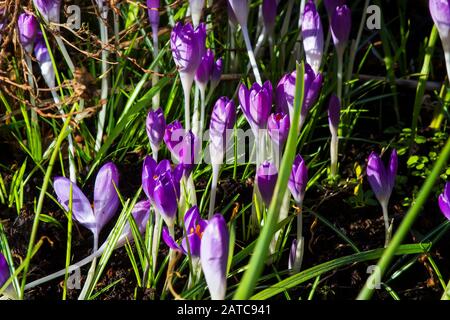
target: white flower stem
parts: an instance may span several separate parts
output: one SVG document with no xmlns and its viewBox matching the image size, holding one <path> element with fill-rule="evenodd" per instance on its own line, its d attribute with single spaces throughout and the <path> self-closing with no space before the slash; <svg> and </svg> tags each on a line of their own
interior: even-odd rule
<svg viewBox="0 0 450 320">
<path fill-rule="evenodd" d="M 200 119 L 199 134 L 196 136 L 199 137 L 199 138 L 203 136 L 203 133 L 205 121 L 205 114 L 206 102 L 205 98 L 206 92 L 206 87 L 205 85 L 201 85 L 199 86 L 200 96 L 200 106 L 201 108 Z"/>
<path fill-rule="evenodd" d="M 302 264 L 304 252 L 304 248 L 303 225 L 303 220 L 302 203 L 298 204 L 299 207 L 296 212 L 297 214 L 297 245 L 294 263 L 293 267 L 293 271 L 296 273 L 300 272 Z"/>
<path fill-rule="evenodd" d="M 158 28 L 152 28 L 153 49 L 153 53 L 154 59 L 156 59 L 159 53 L 158 32 Z M 154 110 L 156 110 L 160 105 L 160 93 L 159 91 L 153 96 L 152 101 L 152 105 Z M 158 84 L 159 80 L 159 77 L 157 73 L 159 72 L 159 67 L 155 65 L 154 72 L 152 75 L 152 86 L 154 87 Z"/>
<path fill-rule="evenodd" d="M 184 97 L 185 124 L 185 128 L 187 131 L 190 130 L 190 93 L 192 86 L 194 78 L 195 77 L 191 74 L 183 72 L 180 72 L 180 77 L 183 89 Z"/>
<path fill-rule="evenodd" d="M 87 292 L 94 278 L 95 271 L 96 267 L 97 258 L 95 256 L 92 261 L 90 269 L 89 269 L 87 277 L 84 285 L 80 294 L 78 298 L 78 300 L 85 300 Z M 93 252 L 97 252 L 98 250 L 98 233 L 97 231 L 92 235 L 94 235 L 94 239 Z"/>
<path fill-rule="evenodd" d="M 193 112 L 192 121 L 191 128 L 192 126 L 192 131 L 198 138 L 199 128 L 200 117 L 199 104 L 199 86 L 197 82 L 196 83 L 195 87 L 194 92 L 195 90 L 194 97 L 194 105 Z"/>
<path fill-rule="evenodd" d="M 214 212 L 216 196 L 218 180 L 219 176 L 220 166 L 219 164 L 213 164 L 212 167 L 212 175 L 211 192 L 210 197 L 209 212 L 208 216 L 209 220 L 213 216 Z"/>
<path fill-rule="evenodd" d="M 68 145 L 69 167 L 69 176 L 70 180 L 74 183 L 76 183 L 76 173 L 75 160 L 74 162 L 75 156 L 75 151 L 72 136 L 70 133 L 67 137 L 68 141 Z M 56 91 L 52 89 L 51 91 L 55 104 L 57 104 L 58 105 L 58 109 L 61 115 L 65 115 L 63 108 L 59 105 L 61 101 Z"/>
<path fill-rule="evenodd" d="M 108 94 L 108 66 L 107 62 L 109 53 L 107 48 L 108 42 L 108 30 L 106 25 L 103 19 L 107 19 L 107 11 L 101 13 L 101 15 L 98 19 L 100 27 L 101 41 L 103 49 L 102 50 L 102 60 L 101 65 L 102 71 L 101 94 L 102 107 L 99 113 L 96 138 L 95 145 L 95 150 L 97 153 L 100 149 L 102 144 L 103 134 L 106 116 L 106 110 Z"/>
<path fill-rule="evenodd" d="M 153 232 L 152 245 L 152 258 L 153 270 L 153 274 L 155 274 L 156 270 L 157 261 L 159 245 L 160 245 L 160 237 L 162 225 L 162 220 L 159 213 L 158 213 L 155 208 L 155 223 Z"/>
<path fill-rule="evenodd" d="M 331 165 L 330 169 L 331 177 L 334 178 L 336 177 L 338 169 L 338 140 L 337 129 L 334 129 L 331 135 L 330 153 Z"/>
<path fill-rule="evenodd" d="M 255 78 L 258 84 L 262 85 L 262 82 L 260 74 L 257 65 L 250 39 L 249 40 L 249 35 L 247 26 L 241 26 L 242 31 L 244 39 L 246 45 L 250 63 L 252 67 Z"/>
<path fill-rule="evenodd" d="M 345 47 L 340 47 L 338 48 L 337 49 L 338 64 L 337 77 L 337 95 L 342 104 L 342 97 L 343 77 L 343 57 L 345 49 Z"/>
<path fill-rule="evenodd" d="M 384 224 L 385 224 L 385 246 L 386 248 L 389 244 L 391 236 L 391 226 L 389 221 L 388 210 L 388 201 L 383 201 L 381 202 L 380 203 L 382 208 Z"/>
<path fill-rule="evenodd" d="M 159 148 L 155 146 L 152 144 L 151 143 L 152 156 L 156 163 L 157 161 L 158 163 L 158 156 Z"/>
</svg>

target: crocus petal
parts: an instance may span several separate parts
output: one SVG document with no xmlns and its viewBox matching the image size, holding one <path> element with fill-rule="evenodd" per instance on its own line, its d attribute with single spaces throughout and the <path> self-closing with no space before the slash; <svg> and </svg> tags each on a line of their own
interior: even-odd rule
<svg viewBox="0 0 450 320">
<path fill-rule="evenodd" d="M 41 73 L 46 83 L 49 88 L 55 88 L 55 74 L 54 70 L 48 50 L 44 39 L 42 35 L 38 35 L 36 39 L 34 50 L 34 54 L 39 64 L 41 71 Z"/>
<path fill-rule="evenodd" d="M 210 148 L 211 164 L 222 164 L 224 155 L 235 123 L 236 115 L 236 110 L 233 101 L 226 97 L 219 98 L 214 106 L 211 117 L 209 134 L 210 140 Z"/>
<path fill-rule="evenodd" d="M 305 52 L 306 61 L 313 69 L 315 73 L 318 73 L 321 64 L 323 52 L 324 42 L 324 38 L 322 24 L 320 18 L 313 1 L 309 1 L 305 7 L 304 15 L 302 25 L 302 30 L 303 44 Z"/>
<path fill-rule="evenodd" d="M 77 185 L 73 184 L 70 180 L 64 177 L 55 177 L 53 186 L 55 191 L 57 195 L 58 201 L 65 210 L 69 212 L 70 186 L 72 185 L 72 218 L 85 227 L 89 229 L 93 234 L 97 233 L 97 226 L 94 214 L 89 201 L 84 194 Z"/>
<path fill-rule="evenodd" d="M 43 17 L 45 21 L 56 23 L 54 24 L 59 24 L 60 20 L 60 12 L 61 0 L 34 0 L 34 4 L 38 9 Z"/>
<path fill-rule="evenodd" d="M 164 142 L 174 158 L 179 161 L 179 156 L 181 149 L 182 145 L 181 143 L 186 133 L 180 122 L 177 120 L 166 126 L 164 137 Z"/>
<path fill-rule="evenodd" d="M 429 0 L 429 9 L 432 17 L 435 24 L 438 29 L 440 36 L 442 40 L 448 39 L 450 30 L 450 2 L 447 0 Z M 444 40 L 443 43 L 444 45 Z"/>
<path fill-rule="evenodd" d="M 225 220 L 221 214 L 215 214 L 209 221 L 202 238 L 200 252 L 200 259 L 202 268 L 209 291 L 213 300 L 222 300 L 225 298 L 226 290 L 226 274 L 228 257 L 229 241 L 229 234 Z"/>
<path fill-rule="evenodd" d="M 146 156 L 143 163 L 142 176 L 142 186 L 145 193 L 150 200 L 151 196 L 154 185 L 154 181 L 153 176 L 154 178 L 155 170 L 157 165 L 155 160 L 151 157 L 150 156 Z"/>
<path fill-rule="evenodd" d="M 167 227 L 163 227 L 162 232 L 162 238 L 163 240 L 166 244 L 170 248 L 177 251 L 183 252 L 183 250 L 181 248 L 175 241 L 170 234 L 168 229 Z"/>
<path fill-rule="evenodd" d="M 174 181 L 174 178 L 170 172 L 165 172 L 155 178 L 155 185 L 154 189 L 152 193 L 152 200 L 157 209 L 158 213 L 162 216 L 167 225 L 169 226 L 173 225 L 175 216 L 177 211 L 177 203 L 178 199 L 176 181 Z"/>
<path fill-rule="evenodd" d="M 328 111 L 328 118 L 329 122 L 330 130 L 334 130 L 334 132 L 337 132 L 337 129 L 339 125 L 340 115 L 340 107 L 341 109 L 340 101 L 338 97 L 334 95 L 332 95 L 329 102 Z"/>
<path fill-rule="evenodd" d="M 395 184 L 395 180 L 397 173 L 398 162 L 398 158 L 396 149 L 393 149 L 391 153 L 391 154 L 387 170 L 387 177 L 389 189 L 389 193 L 391 193 Z"/>
<path fill-rule="evenodd" d="M 4 284 L 7 280 L 8 280 L 10 276 L 10 272 L 9 267 L 5 258 L 3 254 L 0 251 L 0 289 Z"/>
<path fill-rule="evenodd" d="M 193 206 L 185 213 L 184 220 L 184 224 L 186 231 L 186 233 L 190 233 L 190 230 L 195 228 L 197 224 L 197 223 L 201 218 L 198 207 L 197 206 Z"/>
<path fill-rule="evenodd" d="M 136 203 L 131 213 L 141 234 L 145 231 L 146 227 L 150 214 L 150 203 L 147 199 L 146 201 L 141 201 Z M 120 246 L 124 245 L 127 241 L 132 242 L 134 241 L 133 232 L 128 221 L 125 225 L 123 230 L 117 242 Z"/>
<path fill-rule="evenodd" d="M 393 150 L 389 164 L 387 168 L 384 165 L 380 157 L 376 153 L 372 152 L 369 157 L 368 161 L 367 170 L 366 170 L 369 183 L 376 197 L 381 204 L 385 204 L 389 201 L 395 182 L 396 173 L 397 169 L 397 154 L 395 150 Z"/>
<path fill-rule="evenodd" d="M 288 262 L 288 269 L 291 270 L 292 270 L 295 262 L 297 246 L 297 241 L 295 238 L 292 242 L 289 253 Z"/>
<path fill-rule="evenodd" d="M 447 182 L 444 189 L 443 193 L 439 196 L 438 200 L 439 206 L 441 211 L 448 220 L 450 220 L 450 182 Z"/>
<path fill-rule="evenodd" d="M 275 26 L 275 21 L 277 13 L 277 1 L 275 0 L 263 0 L 262 7 L 263 19 L 266 30 L 270 31 L 273 30 L 274 24 Z"/>
<path fill-rule="evenodd" d="M 31 54 L 33 50 L 37 34 L 38 28 L 38 21 L 32 14 L 22 13 L 19 17 L 17 22 L 19 31 L 19 39 L 21 44 L 27 53 Z"/>
<path fill-rule="evenodd" d="M 160 18 L 159 14 L 160 0 L 147 0 L 148 16 L 150 24 L 155 31 L 157 31 L 159 24 Z"/>
<path fill-rule="evenodd" d="M 247 0 L 228 0 L 228 3 L 233 12 L 236 19 L 241 26 L 242 27 L 247 27 L 248 16 L 249 12 L 249 1 Z"/>
<path fill-rule="evenodd" d="M 290 126 L 290 120 L 288 115 L 282 112 L 278 112 L 280 113 L 271 114 L 268 121 L 268 131 L 269 135 L 274 143 L 279 146 L 283 146 L 288 137 Z"/>
<path fill-rule="evenodd" d="M 190 8 L 192 19 L 194 26 L 198 25 L 201 17 L 202 12 L 204 5 L 205 0 L 189 0 Z"/>
<path fill-rule="evenodd" d="M 206 30 L 204 23 L 200 24 L 195 31 L 190 22 L 184 25 L 178 22 L 172 31 L 170 41 L 173 58 L 180 72 L 188 73 L 194 75 L 200 63 L 205 50 Z"/>
<path fill-rule="evenodd" d="M 119 199 L 116 188 L 119 188 L 119 175 L 118 170 L 114 163 L 110 162 L 102 166 L 97 175 L 94 188 L 94 213 L 99 232 L 111 219 L 117 212 L 119 204 Z"/>
<path fill-rule="evenodd" d="M 201 62 L 196 72 L 195 79 L 198 83 L 205 86 L 208 82 L 211 76 L 213 70 L 214 62 L 214 54 L 212 50 L 208 49 L 207 49 L 201 60 Z"/>
<path fill-rule="evenodd" d="M 350 35 L 351 27 L 351 11 L 347 5 L 343 5 L 335 8 L 335 10 L 331 18 L 331 30 L 334 44 L 337 48 L 341 48 L 345 47 Z"/>
</svg>

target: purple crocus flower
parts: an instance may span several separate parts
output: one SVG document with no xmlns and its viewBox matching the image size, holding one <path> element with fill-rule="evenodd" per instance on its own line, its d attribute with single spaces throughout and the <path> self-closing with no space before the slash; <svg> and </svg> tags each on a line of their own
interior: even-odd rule
<svg viewBox="0 0 450 320">
<path fill-rule="evenodd" d="M 10 272 L 8 264 L 4 256 L 0 251 L 0 289 L 10 277 Z"/>
<path fill-rule="evenodd" d="M 226 292 L 226 287 L 227 267 L 229 247 L 229 234 L 226 222 L 222 215 L 218 213 L 213 216 L 208 222 L 208 224 L 203 234 L 200 249 L 200 255 L 201 265 L 212 300 L 224 300 Z"/>
<path fill-rule="evenodd" d="M 438 200 L 441 211 L 448 220 L 450 220 L 450 182 L 447 182 L 444 189 L 443 193 L 440 195 Z"/>
<path fill-rule="evenodd" d="M 199 24 L 202 12 L 204 5 L 205 0 L 189 0 L 191 14 L 194 27 L 195 27 Z"/>
<path fill-rule="evenodd" d="M 341 49 L 345 48 L 348 41 L 350 35 L 351 25 L 351 11 L 347 5 L 343 5 L 341 6 L 337 6 L 334 11 L 331 17 L 330 23 L 333 41 L 336 48 Z"/>
<path fill-rule="evenodd" d="M 267 32 L 271 32 L 273 30 L 277 13 L 277 1 L 275 0 L 263 0 L 262 6 L 262 10 L 264 25 L 267 31 Z"/>
<path fill-rule="evenodd" d="M 290 126 L 290 122 L 289 115 L 282 112 L 277 112 L 279 113 L 274 113 L 269 116 L 268 125 L 268 133 L 274 143 L 278 146 L 282 147 L 287 139 L 289 132 Z"/>
<path fill-rule="evenodd" d="M 233 13 L 237 21 L 241 26 L 241 27 L 246 28 L 248 19 L 249 9 L 249 1 L 247 0 L 228 0 L 229 7 Z"/>
<path fill-rule="evenodd" d="M 277 169 L 274 164 L 269 161 L 264 161 L 257 170 L 256 175 L 256 179 L 259 191 L 264 202 L 267 207 L 269 206 L 272 199 L 275 187 L 277 181 L 278 175 Z"/>
<path fill-rule="evenodd" d="M 94 197 L 93 210 L 90 202 L 78 186 L 74 184 L 68 179 L 64 177 L 56 177 L 54 180 L 54 188 L 57 195 L 58 201 L 65 210 L 69 212 L 70 190 L 72 184 L 72 213 L 73 219 L 90 230 L 96 237 L 100 233 L 102 229 L 111 219 L 116 214 L 119 204 L 119 200 L 116 188 L 118 188 L 119 178 L 118 168 L 111 162 L 101 167 L 96 177 L 94 189 Z"/>
<path fill-rule="evenodd" d="M 52 22 L 54 23 L 59 24 L 60 20 L 60 14 L 61 0 L 33 0 L 33 1 L 35 5 L 46 22 Z"/>
<path fill-rule="evenodd" d="M 200 256 L 200 250 L 203 234 L 208 224 L 208 221 L 201 218 L 198 207 L 194 206 L 185 213 L 184 219 L 185 235 L 180 245 L 177 244 L 170 234 L 168 228 L 166 227 L 163 228 L 162 235 L 164 241 L 171 249 L 182 252 L 186 255 L 190 254 L 192 258 L 198 259 Z"/>
<path fill-rule="evenodd" d="M 299 206 L 301 206 L 303 201 L 308 180 L 308 170 L 306 165 L 301 155 L 297 155 L 294 160 L 292 170 L 289 178 L 288 185 L 290 191 L 294 199 Z"/>
<path fill-rule="evenodd" d="M 313 1 L 309 1 L 305 7 L 304 15 L 302 25 L 302 30 L 303 44 L 307 63 L 311 66 L 315 73 L 317 74 L 319 70 L 321 64 L 324 46 L 324 40 L 323 29 L 321 21 L 320 16 L 317 11 L 315 5 Z"/>
<path fill-rule="evenodd" d="M 162 109 L 158 107 L 158 109 L 154 111 L 152 110 L 148 113 L 146 121 L 146 129 L 149 140 L 151 145 L 152 145 L 152 149 L 158 150 L 163 139 L 165 132 L 166 127 L 166 123 Z"/>
<path fill-rule="evenodd" d="M 214 66 L 214 54 L 212 50 L 211 49 L 207 49 L 201 60 L 201 62 L 196 72 L 195 78 L 196 82 L 200 84 L 201 85 L 206 86 L 212 74 Z"/>
<path fill-rule="evenodd" d="M 397 172 L 398 159 L 397 155 L 397 151 L 393 148 L 390 158 L 389 163 L 387 167 L 385 167 L 383 162 L 379 156 L 379 155 L 374 152 L 371 153 L 368 160 L 367 171 L 367 175 L 369 183 L 376 197 L 380 203 L 387 203 L 388 202 L 395 184 L 395 180 Z"/>
<path fill-rule="evenodd" d="M 44 39 L 42 35 L 38 31 L 34 48 L 34 54 L 39 64 L 41 71 L 42 76 L 44 80 L 49 88 L 55 88 L 55 74 L 51 59 Z"/>
<path fill-rule="evenodd" d="M 222 97 L 217 100 L 211 116 L 209 133 L 210 137 L 210 151 L 211 159 L 213 164 L 221 164 L 223 160 L 223 156 L 225 152 L 228 140 L 231 135 L 231 130 L 233 130 L 236 118 L 236 109 L 233 101 L 226 97 Z"/>
<path fill-rule="evenodd" d="M 146 0 L 148 15 L 149 22 L 153 30 L 153 28 L 157 30 L 159 25 L 160 20 L 159 11 L 160 4 L 160 0 Z"/>
<path fill-rule="evenodd" d="M 264 129 L 266 128 L 272 105 L 272 93 L 273 91 L 271 81 L 267 81 L 261 86 L 257 83 L 253 84 L 250 90 L 243 84 L 240 85 L 238 94 L 239 98 L 240 106 L 256 137 L 259 129 Z"/>
<path fill-rule="evenodd" d="M 23 13 L 18 17 L 19 40 L 25 51 L 29 54 L 33 53 L 34 44 L 36 39 L 38 28 L 38 24 L 37 20 L 32 14 Z"/>
<path fill-rule="evenodd" d="M 189 23 L 184 25 L 178 21 L 173 29 L 170 38 L 170 42 L 173 58 L 180 72 L 182 72 L 194 76 L 205 50 L 206 30 L 205 24 L 202 23 L 194 30 L 193 26 Z"/>
<path fill-rule="evenodd" d="M 301 129 L 309 110 L 317 100 L 319 96 L 323 80 L 322 74 L 315 74 L 313 69 L 307 64 L 305 64 L 304 87 L 305 96 L 301 112 L 301 121 L 298 128 Z M 291 73 L 284 75 L 277 84 L 276 93 L 277 110 L 285 113 L 289 113 L 291 121 L 293 118 L 296 76 L 296 70 Z"/>
<path fill-rule="evenodd" d="M 142 176 L 142 186 L 145 193 L 150 200 L 152 200 L 152 194 L 154 187 L 155 180 L 155 176 L 158 176 L 167 171 L 171 171 L 171 163 L 167 160 L 163 160 L 158 163 L 150 156 L 146 156 L 143 163 Z"/>
</svg>

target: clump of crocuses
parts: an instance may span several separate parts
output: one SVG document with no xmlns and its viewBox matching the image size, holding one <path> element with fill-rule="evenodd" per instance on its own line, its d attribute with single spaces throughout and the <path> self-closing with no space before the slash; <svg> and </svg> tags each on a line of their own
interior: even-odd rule
<svg viewBox="0 0 450 320">
<path fill-rule="evenodd" d="M 392 225 L 389 220 L 388 211 L 388 204 L 395 182 L 397 171 L 398 162 L 397 151 L 393 148 L 387 168 L 377 153 L 372 152 L 369 157 L 367 167 L 367 177 L 370 185 L 374 193 L 382 208 L 385 227 L 386 238 L 385 239 L 385 245 L 386 247 L 389 243 L 392 230 Z"/>
</svg>

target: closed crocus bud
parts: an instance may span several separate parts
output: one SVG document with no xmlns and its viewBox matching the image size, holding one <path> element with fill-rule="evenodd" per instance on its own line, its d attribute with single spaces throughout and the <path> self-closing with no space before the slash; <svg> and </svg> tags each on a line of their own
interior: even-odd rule
<svg viewBox="0 0 450 320">
<path fill-rule="evenodd" d="M 164 138 L 163 138 L 166 145 L 169 150 L 175 158 L 177 160 L 179 160 L 179 155 L 180 147 L 178 147 L 183 140 L 184 137 L 186 132 L 183 127 L 181 123 L 177 120 L 175 120 L 175 121 L 168 125 L 167 126 L 165 131 Z"/>
<path fill-rule="evenodd" d="M 255 135 L 257 135 L 257 130 L 266 128 L 272 105 L 272 92 L 273 90 L 270 81 L 266 81 L 261 87 L 257 82 L 253 84 L 249 91 L 245 85 L 241 84 L 238 94 L 241 108 Z"/>
<path fill-rule="evenodd" d="M 184 174 L 187 178 L 195 167 L 195 165 L 199 163 L 201 148 L 201 142 L 195 134 L 190 130 L 185 134 L 180 145 L 181 147 L 179 151 L 179 160 L 183 166 Z"/>
<path fill-rule="evenodd" d="M 147 6 L 149 22 L 153 30 L 153 32 L 158 30 L 160 18 L 159 14 L 160 0 L 147 0 Z"/>
<path fill-rule="evenodd" d="M 142 179 L 142 187 L 144 192 L 150 200 L 152 194 L 155 169 L 156 169 L 157 165 L 156 161 L 151 157 L 150 156 L 146 156 L 143 163 L 142 173 L 141 177 Z"/>
<path fill-rule="evenodd" d="M 38 34 L 35 44 L 34 50 L 34 54 L 39 64 L 41 71 L 41 73 L 46 83 L 49 88 L 55 88 L 55 74 L 50 56 L 43 36 Z"/>
<path fill-rule="evenodd" d="M 210 151 L 211 159 L 213 164 L 222 164 L 223 160 L 223 156 L 226 150 L 226 147 L 235 123 L 236 117 L 236 109 L 233 101 L 226 97 L 219 98 L 214 106 L 210 122 L 209 134 L 210 138 Z"/>
<path fill-rule="evenodd" d="M 269 206 L 272 199 L 275 186 L 277 181 L 278 175 L 277 169 L 274 164 L 269 161 L 264 161 L 257 170 L 256 175 L 256 179 L 259 191 L 264 202 L 267 207 Z"/>
<path fill-rule="evenodd" d="M 397 167 L 398 159 L 396 150 L 394 149 L 391 154 L 388 166 L 386 168 L 379 155 L 374 152 L 371 153 L 368 160 L 367 171 L 367 175 L 369 183 L 376 197 L 381 204 L 387 204 L 391 195 L 393 188 L 395 184 L 395 180 L 397 171 Z"/>
<path fill-rule="evenodd" d="M 331 18 L 330 25 L 334 44 L 337 49 L 344 49 L 349 39 L 351 27 L 351 11 L 347 5 L 343 5 L 335 8 L 335 10 Z"/>
<path fill-rule="evenodd" d="M 194 75 L 201 61 L 201 59 L 205 50 L 206 30 L 204 22 L 200 24 L 195 31 L 192 25 L 188 23 L 184 25 L 178 22 L 173 29 L 171 34 L 170 41 L 173 58 L 180 72 L 183 72 L 189 74 Z"/>
<path fill-rule="evenodd" d="M 46 22 L 52 22 L 58 24 L 59 24 L 60 20 L 60 14 L 61 0 L 33 0 L 33 1 L 35 5 Z"/>
<path fill-rule="evenodd" d="M 0 289 L 10 277 L 10 272 L 8 264 L 3 254 L 0 251 Z"/>
<path fill-rule="evenodd" d="M 118 189 L 118 171 L 116 166 L 112 163 L 106 163 L 99 171 L 96 178 L 94 189 L 94 198 L 93 211 L 90 202 L 78 186 L 74 184 L 68 179 L 64 177 L 56 177 L 54 180 L 54 188 L 57 195 L 58 201 L 65 210 L 69 212 L 70 194 L 70 190 L 72 187 L 72 217 L 79 223 L 90 230 L 94 235 L 98 235 L 101 231 L 104 225 L 106 225 L 116 213 L 119 205 L 119 201 L 115 185 Z"/>
<path fill-rule="evenodd" d="M 267 31 L 270 32 L 273 30 L 277 13 L 277 1 L 275 0 L 263 0 L 262 6 L 262 10 L 264 25 Z"/>
<path fill-rule="evenodd" d="M 345 4 L 346 0 L 324 0 L 324 4 L 327 12 L 330 18 L 334 12 L 334 11 L 337 6 L 341 6 Z"/>
<path fill-rule="evenodd" d="M 229 234 L 225 219 L 221 214 L 215 214 L 208 222 L 208 224 L 203 234 L 200 250 L 200 255 L 201 265 L 212 300 L 225 300 L 226 288 L 227 268 L 229 245 Z"/>
<path fill-rule="evenodd" d="M 33 52 L 34 44 L 36 39 L 38 28 L 38 24 L 37 20 L 32 14 L 22 13 L 18 19 L 19 39 L 21 44 L 26 52 L 30 54 Z"/>
<path fill-rule="evenodd" d="M 268 133 L 274 143 L 279 146 L 283 146 L 288 137 L 290 126 L 290 120 L 288 115 L 282 112 L 278 112 L 280 113 L 270 114 L 268 122 Z"/>
<path fill-rule="evenodd" d="M 438 200 L 441 211 L 448 220 L 450 220 L 450 182 L 447 182 L 444 189 L 443 193 L 440 195 Z"/>
<path fill-rule="evenodd" d="M 215 63 L 213 66 L 210 79 L 211 84 L 211 88 L 215 89 L 220 81 L 222 74 L 223 67 L 222 64 L 223 63 L 222 58 L 219 58 Z"/>
<path fill-rule="evenodd" d="M 214 64 L 214 54 L 212 50 L 209 49 L 208 48 L 202 58 L 201 62 L 196 72 L 195 78 L 196 82 L 200 84 L 201 85 L 206 86 L 211 76 L 213 70 Z"/>
<path fill-rule="evenodd" d="M 328 118 L 330 129 L 332 133 L 336 132 L 337 134 L 338 125 L 339 127 L 340 113 L 340 109 L 341 107 L 340 102 L 338 97 L 334 95 L 332 95 L 329 102 L 328 113 Z"/>
<path fill-rule="evenodd" d="M 153 110 L 148 113 L 146 121 L 146 129 L 149 140 L 153 148 L 159 149 L 159 148 L 164 136 L 166 127 L 166 123 L 162 109 L 158 108 L 157 110 L 153 111 Z"/>
<path fill-rule="evenodd" d="M 310 65 L 316 74 L 318 73 L 321 64 L 324 46 L 324 40 L 323 29 L 321 21 L 320 16 L 317 11 L 315 5 L 313 1 L 309 1 L 305 7 L 304 15 L 302 25 L 302 30 L 303 44 L 307 63 Z"/>
<path fill-rule="evenodd" d="M 247 25 L 249 10 L 249 1 L 247 0 L 228 0 L 228 3 L 238 22 L 241 26 L 241 27 L 245 28 Z"/>
<path fill-rule="evenodd" d="M 294 199 L 298 205 L 302 205 L 308 180 L 308 170 L 306 165 L 303 159 L 300 155 L 297 155 L 294 161 L 288 183 L 288 187 Z"/>
<path fill-rule="evenodd" d="M 204 5 L 205 0 L 189 0 L 191 14 L 194 27 L 198 26 L 201 16 Z"/>
</svg>

